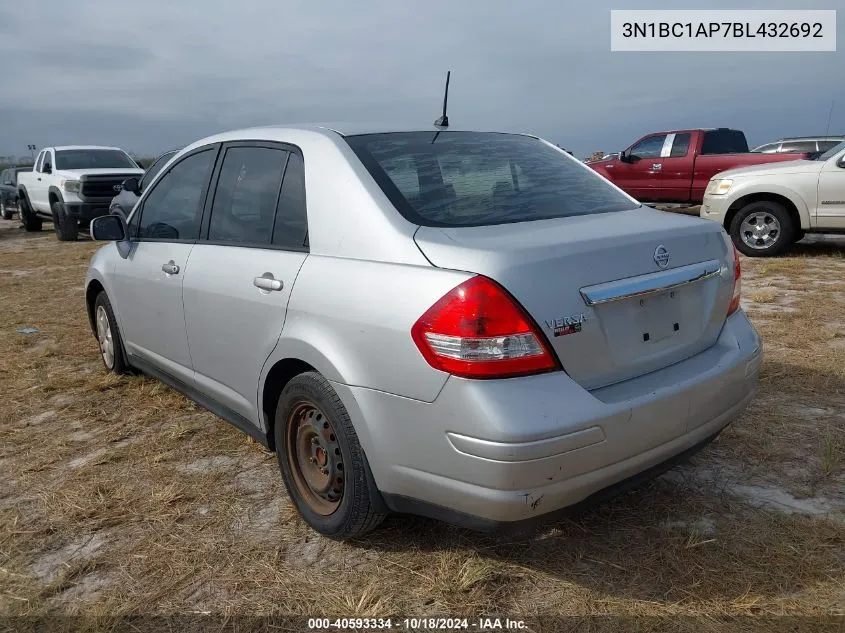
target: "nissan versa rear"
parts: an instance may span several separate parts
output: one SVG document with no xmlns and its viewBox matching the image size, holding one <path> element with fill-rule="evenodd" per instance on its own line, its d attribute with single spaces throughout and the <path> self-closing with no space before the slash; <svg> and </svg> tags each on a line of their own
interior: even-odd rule
<svg viewBox="0 0 845 633">
<path fill-rule="evenodd" d="M 118 215 L 95 220 L 93 237 L 113 241 L 94 255 L 87 282 L 88 310 L 106 367 L 113 371 L 141 370 L 173 386 L 275 451 L 289 494 L 309 526 L 333 538 L 351 538 L 372 529 L 391 511 L 426 515 L 481 529 L 531 521 L 583 501 L 597 500 L 661 471 L 712 440 L 747 404 L 756 386 L 762 353 L 760 339 L 740 308 L 740 262 L 730 240 L 718 224 L 646 208 L 559 148 L 533 136 L 446 130 L 337 130 L 314 126 L 248 129 L 207 138 L 181 151 L 146 189 L 126 224 Z"/>
</svg>

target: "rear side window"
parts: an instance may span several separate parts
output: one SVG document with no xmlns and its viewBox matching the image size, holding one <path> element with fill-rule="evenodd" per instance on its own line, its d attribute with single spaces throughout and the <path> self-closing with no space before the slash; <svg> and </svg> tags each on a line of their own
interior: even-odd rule
<svg viewBox="0 0 845 633">
<path fill-rule="evenodd" d="M 816 141 L 812 140 L 808 141 L 784 141 L 781 152 L 813 152 L 817 151 Z"/>
<path fill-rule="evenodd" d="M 748 147 L 746 139 L 743 132 L 736 130 L 710 130 L 704 132 L 704 136 L 701 154 L 720 154 L 743 153 L 748 152 Z"/>
<path fill-rule="evenodd" d="M 308 231 L 306 207 L 306 195 L 305 178 L 303 158 L 297 153 L 292 152 L 289 156 L 277 208 L 272 241 L 273 245 L 292 250 L 301 250 L 308 246 Z"/>
<path fill-rule="evenodd" d="M 477 226 L 529 221 L 619 211 L 634 208 L 637 204 L 613 187 L 597 174 L 563 152 L 537 139 L 521 135 L 443 131 L 376 134 L 347 137 L 347 141 L 365 166 L 402 215 L 412 223 L 427 226 Z"/>
<path fill-rule="evenodd" d="M 41 173 L 42 169 L 44 156 L 46 152 L 42 151 L 37 158 L 36 165 L 36 171 Z"/>
<path fill-rule="evenodd" d="M 758 153 L 777 153 L 780 147 L 780 142 L 775 143 L 771 143 L 760 146 L 751 151 L 753 152 Z"/>
<path fill-rule="evenodd" d="M 683 134 L 676 134 L 674 139 L 669 157 L 684 157 L 687 155 L 690 143 L 691 136 L 688 132 Z"/>
<path fill-rule="evenodd" d="M 817 143 L 818 147 L 818 151 L 824 152 L 832 148 L 837 146 L 841 141 L 835 140 L 819 140 Z"/>
<path fill-rule="evenodd" d="M 274 218 L 288 154 L 285 150 L 260 147 L 231 147 L 226 150 L 213 201 L 208 236 L 210 241 L 269 246 L 273 232 Z"/>
</svg>

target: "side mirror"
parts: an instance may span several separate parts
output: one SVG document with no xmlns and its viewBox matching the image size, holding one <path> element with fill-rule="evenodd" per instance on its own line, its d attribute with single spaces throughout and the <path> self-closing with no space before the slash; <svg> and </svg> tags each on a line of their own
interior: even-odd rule
<svg viewBox="0 0 845 633">
<path fill-rule="evenodd" d="M 127 229 L 125 222 L 119 215 L 107 215 L 95 218 L 91 223 L 90 228 L 91 239 L 98 241 L 123 241 L 126 239 Z"/>
<path fill-rule="evenodd" d="M 140 189 L 139 180 L 135 177 L 129 177 L 123 181 L 121 186 L 122 190 L 136 195 L 140 195 Z"/>
<path fill-rule="evenodd" d="M 42 172 L 46 174 L 51 174 L 52 172 L 52 168 L 50 163 L 44 163 L 42 167 Z"/>
<path fill-rule="evenodd" d="M 619 161 L 624 163 L 628 163 L 632 162 L 630 156 L 630 150 L 625 150 L 621 152 L 620 152 L 618 156 Z"/>
</svg>

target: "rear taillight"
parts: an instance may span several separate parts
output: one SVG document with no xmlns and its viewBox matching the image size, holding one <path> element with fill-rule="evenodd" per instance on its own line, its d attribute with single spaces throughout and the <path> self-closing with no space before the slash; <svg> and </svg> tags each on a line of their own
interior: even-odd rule
<svg viewBox="0 0 845 633">
<path fill-rule="evenodd" d="M 470 378 L 503 378 L 543 372 L 559 369 L 559 365 L 534 321 L 510 294 L 495 282 L 483 276 L 475 276 L 456 287 L 434 304 L 411 328 L 412 337 L 423 356 L 432 367 L 459 376 Z"/>
<path fill-rule="evenodd" d="M 729 305 L 727 315 L 729 316 L 735 312 L 740 306 L 741 294 L 741 267 L 739 254 L 734 245 L 733 249 L 734 255 L 734 282 L 732 299 Z"/>
</svg>

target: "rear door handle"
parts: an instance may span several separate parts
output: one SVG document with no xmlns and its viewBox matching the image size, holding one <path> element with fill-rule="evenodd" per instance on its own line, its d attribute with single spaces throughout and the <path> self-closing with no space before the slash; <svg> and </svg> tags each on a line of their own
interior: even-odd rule
<svg viewBox="0 0 845 633">
<path fill-rule="evenodd" d="M 180 268 L 172 259 L 167 263 L 162 265 L 161 270 L 169 275 L 174 275 L 179 274 Z"/>
<path fill-rule="evenodd" d="M 253 283 L 256 287 L 263 291 L 269 292 L 270 291 L 280 291 L 284 288 L 283 280 L 275 279 L 272 273 L 267 272 L 260 276 L 254 278 Z"/>
</svg>

